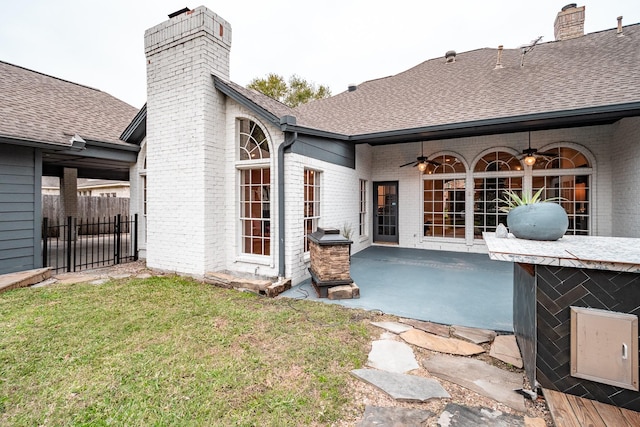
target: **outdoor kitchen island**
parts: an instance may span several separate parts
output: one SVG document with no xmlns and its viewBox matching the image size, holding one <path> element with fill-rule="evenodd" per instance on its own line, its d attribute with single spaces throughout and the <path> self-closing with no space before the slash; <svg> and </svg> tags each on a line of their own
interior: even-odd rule
<svg viewBox="0 0 640 427">
<path fill-rule="evenodd" d="M 640 412 L 638 329 L 638 317 L 640 313 L 640 239 L 586 236 L 565 236 L 557 241 L 538 241 L 519 239 L 512 236 L 500 239 L 493 233 L 482 233 L 491 259 L 514 263 L 513 303 L 514 329 L 529 382 L 546 388 Z"/>
</svg>

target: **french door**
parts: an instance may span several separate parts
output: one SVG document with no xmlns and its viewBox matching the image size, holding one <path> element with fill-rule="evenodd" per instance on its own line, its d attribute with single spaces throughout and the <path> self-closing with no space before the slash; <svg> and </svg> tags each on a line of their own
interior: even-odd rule
<svg viewBox="0 0 640 427">
<path fill-rule="evenodd" d="M 398 235 L 398 181 L 390 181 L 388 182 L 373 182 L 374 192 L 374 208 L 373 212 L 374 218 L 374 242 L 395 243 L 399 242 Z"/>
</svg>

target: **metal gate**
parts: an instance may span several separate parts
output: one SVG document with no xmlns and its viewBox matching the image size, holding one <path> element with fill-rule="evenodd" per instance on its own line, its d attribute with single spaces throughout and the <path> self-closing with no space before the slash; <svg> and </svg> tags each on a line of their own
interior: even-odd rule
<svg viewBox="0 0 640 427">
<path fill-rule="evenodd" d="M 138 226 L 138 214 L 131 217 L 119 215 L 113 217 L 100 219 L 79 219 L 68 217 L 66 221 L 58 222 L 54 220 L 50 222 L 48 218 L 43 218 L 43 266 L 52 268 L 53 272 L 72 272 L 134 261 L 138 260 L 138 246 L 137 242 Z"/>
</svg>

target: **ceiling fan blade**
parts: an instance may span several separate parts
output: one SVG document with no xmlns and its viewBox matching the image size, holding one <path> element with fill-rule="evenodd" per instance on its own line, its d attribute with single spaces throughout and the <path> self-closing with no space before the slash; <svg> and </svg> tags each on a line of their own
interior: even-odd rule
<svg viewBox="0 0 640 427">
<path fill-rule="evenodd" d="M 440 166 L 441 164 L 441 163 L 436 161 L 427 159 L 426 162 L 427 162 L 435 166 Z"/>
<path fill-rule="evenodd" d="M 558 157 L 559 154 L 556 152 L 536 152 L 536 154 L 541 156 L 548 157 Z"/>
<path fill-rule="evenodd" d="M 417 162 L 416 161 L 412 161 L 410 162 L 409 162 L 405 164 L 399 166 L 399 167 L 403 167 L 408 166 L 414 163 L 416 163 L 417 166 Z"/>
</svg>

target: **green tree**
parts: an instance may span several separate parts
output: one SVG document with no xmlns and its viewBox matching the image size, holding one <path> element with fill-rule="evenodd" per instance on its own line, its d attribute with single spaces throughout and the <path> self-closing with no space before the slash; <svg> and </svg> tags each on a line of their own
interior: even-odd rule
<svg viewBox="0 0 640 427">
<path fill-rule="evenodd" d="M 247 87 L 258 91 L 291 107 L 295 107 L 313 100 L 326 98 L 332 95 L 328 86 L 320 85 L 308 81 L 294 74 L 290 77 L 288 82 L 281 76 L 274 73 L 270 73 L 264 78 L 254 78 L 247 86 Z"/>
</svg>

